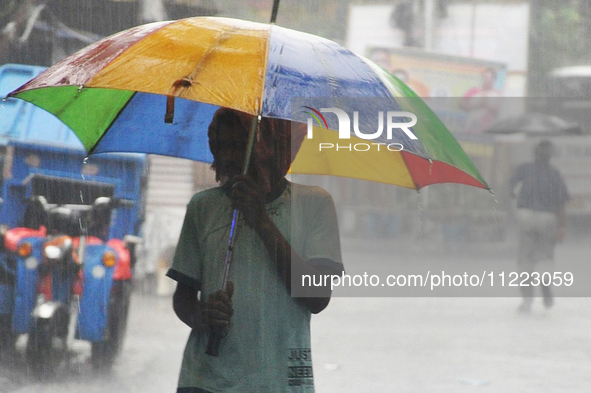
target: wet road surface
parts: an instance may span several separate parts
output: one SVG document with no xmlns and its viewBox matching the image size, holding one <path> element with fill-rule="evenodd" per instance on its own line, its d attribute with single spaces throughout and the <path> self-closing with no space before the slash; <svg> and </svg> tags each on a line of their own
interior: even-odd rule
<svg viewBox="0 0 591 393">
<path fill-rule="evenodd" d="M 512 392 L 539 393 L 588 392 L 591 385 L 591 297 L 557 298 L 553 308 L 547 311 L 538 298 L 530 315 L 519 315 L 516 311 L 521 299 L 517 297 L 495 298 L 486 297 L 456 298 L 400 297 L 367 298 L 357 297 L 334 297 L 326 311 L 312 317 L 312 343 L 316 392 L 352 393 L 363 392 L 428 392 L 455 393 L 483 391 L 499 393 Z M 17 355 L 12 363 L 2 365 L 0 372 L 0 393 L 93 393 L 104 392 L 139 393 L 174 392 L 184 345 L 190 330 L 174 316 L 170 297 L 157 297 L 136 291 L 133 296 L 128 332 L 122 353 L 112 371 L 102 375 L 94 373 L 88 362 L 91 347 L 83 342 L 76 342 L 72 349 L 73 355 L 68 366 L 61 368 L 55 378 L 41 383 L 25 372 L 20 342 L 21 357 Z M 577 261 L 588 261 L 589 245 L 562 245 L 557 251 L 557 262 L 562 265 Z M 376 264 L 363 267 L 368 271 L 379 268 L 380 257 L 370 258 Z M 489 263 L 498 266 L 504 261 L 491 258 Z"/>
<path fill-rule="evenodd" d="M 96 373 L 89 364 L 90 344 L 75 340 L 70 349 L 71 355 L 69 364 L 61 367 L 53 378 L 45 381 L 39 381 L 27 372 L 24 362 L 24 336 L 17 344 L 17 354 L 10 364 L 3 363 L 0 373 L 0 392 L 5 393 L 97 393 L 102 392 L 141 393 L 174 392 L 179 372 L 183 348 L 190 329 L 177 319 L 172 309 L 171 298 L 145 295 L 136 292 L 132 298 L 127 336 L 124 343 L 124 347 L 112 370 L 107 373 Z"/>
</svg>

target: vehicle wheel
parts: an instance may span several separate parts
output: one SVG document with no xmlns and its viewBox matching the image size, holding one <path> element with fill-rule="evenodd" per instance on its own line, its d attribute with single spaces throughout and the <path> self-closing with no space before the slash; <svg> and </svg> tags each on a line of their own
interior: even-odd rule
<svg viewBox="0 0 591 393">
<path fill-rule="evenodd" d="M 51 324 L 49 320 L 39 320 L 34 322 L 34 325 L 29 334 L 26 350 L 26 357 L 27 363 L 34 376 L 41 378 L 45 378 L 52 375 L 60 362 L 58 352 L 54 347 L 53 339 L 55 335 Z"/>
<path fill-rule="evenodd" d="M 69 314 L 65 307 L 59 307 L 51 318 L 47 319 L 43 318 L 32 318 L 32 325 L 28 337 L 26 349 L 26 360 L 32 374 L 40 378 L 46 378 L 54 375 L 56 371 L 63 361 L 67 360 L 67 338 L 69 319 Z"/>
<path fill-rule="evenodd" d="M 14 351 L 14 347 L 17 335 L 12 331 L 12 315 L 2 314 L 0 317 L 0 359 L 4 359 L 6 355 L 11 353 Z"/>
<path fill-rule="evenodd" d="M 122 346 L 126 331 L 131 291 L 131 281 L 116 281 L 113 285 L 110 296 L 105 340 L 92 343 L 91 358 L 92 366 L 97 370 L 107 371 L 112 367 L 117 356 Z"/>
</svg>

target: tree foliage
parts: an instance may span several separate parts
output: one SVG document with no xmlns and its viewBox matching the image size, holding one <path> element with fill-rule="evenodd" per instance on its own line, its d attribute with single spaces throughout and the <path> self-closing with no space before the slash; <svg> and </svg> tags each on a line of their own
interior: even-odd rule
<svg viewBox="0 0 591 393">
<path fill-rule="evenodd" d="M 532 0 L 530 4 L 532 8 L 530 26 L 529 75 L 529 90 L 530 95 L 543 95 L 545 91 L 545 81 L 547 73 L 555 68 L 572 65 L 591 64 L 591 3 L 587 0 Z"/>
</svg>

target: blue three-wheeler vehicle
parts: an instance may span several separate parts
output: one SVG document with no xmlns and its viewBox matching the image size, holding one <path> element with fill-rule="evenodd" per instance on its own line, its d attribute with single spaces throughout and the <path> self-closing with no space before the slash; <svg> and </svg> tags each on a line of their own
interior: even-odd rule
<svg viewBox="0 0 591 393">
<path fill-rule="evenodd" d="M 136 258 L 135 247 L 140 242 L 147 169 L 145 156 L 136 154 L 104 154 L 85 158 L 85 152 L 75 143 L 44 143 L 14 138 L 19 132 L 3 129 L 0 134 L 11 135 L 1 146 L 2 167 L 0 221 L 0 355 L 15 351 L 15 343 L 18 335 L 27 335 L 25 355 L 30 370 L 40 376 L 52 375 L 56 368 L 68 361 L 68 343 L 75 338 L 91 342 L 91 363 L 102 370 L 112 365 L 124 338 L 130 301 L 132 273 Z M 28 133 L 32 124 L 38 123 L 38 117 L 47 115 L 29 104 L 17 102 L 18 110 L 13 111 L 15 116 L 28 116 Z M 21 72 L 36 71 L 37 67 L 12 65 L 0 67 L 0 81 L 7 68 Z M 48 119 L 37 132 L 47 134 L 53 132 L 51 124 L 63 127 L 57 120 Z"/>
</svg>

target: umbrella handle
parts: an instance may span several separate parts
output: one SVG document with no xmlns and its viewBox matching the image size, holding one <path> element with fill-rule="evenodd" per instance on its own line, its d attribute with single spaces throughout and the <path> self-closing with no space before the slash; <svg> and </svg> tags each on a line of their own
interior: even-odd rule
<svg viewBox="0 0 591 393">
<path fill-rule="evenodd" d="M 174 115 L 175 101 L 175 97 L 181 88 L 186 88 L 191 87 L 193 82 L 189 77 L 185 77 L 175 81 L 170 89 L 169 93 L 167 96 L 166 107 L 165 120 L 164 118 L 165 123 L 169 124 L 173 124 Z"/>
<path fill-rule="evenodd" d="M 218 357 L 219 355 L 219 349 L 221 341 L 221 339 L 224 337 L 215 331 L 210 332 L 210 333 L 207 345 L 206 354 L 211 356 Z"/>
<path fill-rule="evenodd" d="M 228 244 L 224 262 L 224 269 L 221 289 L 226 290 L 228 278 L 233 256 L 234 244 L 237 232 L 240 213 L 239 209 L 234 209 L 233 214 Z M 251 159 L 255 138 L 256 128 L 261 119 L 260 115 L 253 118 L 247 144 L 247 150 L 243 167 L 243 175 L 247 175 Z M 219 346 L 223 337 L 214 331 L 210 333 L 207 345 L 206 354 L 212 356 L 219 356 Z"/>
</svg>

